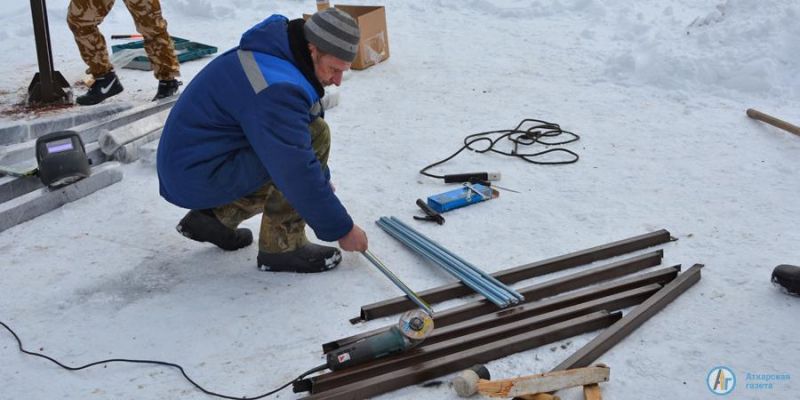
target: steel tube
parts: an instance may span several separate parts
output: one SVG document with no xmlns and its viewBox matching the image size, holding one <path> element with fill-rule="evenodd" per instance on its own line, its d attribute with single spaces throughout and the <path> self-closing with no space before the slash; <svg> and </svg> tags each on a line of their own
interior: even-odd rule
<svg viewBox="0 0 800 400">
<path fill-rule="evenodd" d="M 428 256 L 427 250 L 422 246 L 403 236 L 402 233 L 390 227 L 384 221 L 380 220 L 376 223 L 389 234 L 419 253 L 439 265 L 451 274 L 458 277 L 452 266 L 438 257 Z M 484 289 L 481 285 L 473 280 L 469 276 L 460 277 L 463 283 L 471 289 L 485 297 L 493 303 L 502 308 L 507 306 L 509 302 Z"/>
<path fill-rule="evenodd" d="M 656 231 L 555 257 L 499 271 L 491 274 L 500 281 L 508 284 L 590 263 L 596 261 L 613 257 L 665 243 L 671 240 L 670 234 L 666 229 Z M 404 296 L 389 299 L 362 306 L 360 316 L 351 319 L 352 324 L 400 313 L 416 306 Z M 454 282 L 422 291 L 417 294 L 430 303 L 440 302 L 469 294 L 469 289 L 460 282 Z"/>
<path fill-rule="evenodd" d="M 399 288 L 407 295 L 409 299 L 415 303 L 429 315 L 433 315 L 433 311 L 430 305 L 428 304 L 406 285 L 373 254 L 368 250 L 361 253 L 377 268 Z"/>
<path fill-rule="evenodd" d="M 524 301 L 524 296 L 523 296 L 515 290 L 495 278 L 473 264 L 465 260 L 440 244 L 414 229 L 395 217 L 389 217 L 394 221 L 406 229 L 420 237 L 446 253 L 479 275 L 492 284 L 506 292 L 520 301 Z"/>
<path fill-rule="evenodd" d="M 27 104 L 41 103 L 65 102 L 70 97 L 69 84 L 60 73 L 54 69 L 48 20 L 45 0 L 30 0 L 30 5 L 39 71 L 33 78 L 28 88 Z"/>
<path fill-rule="evenodd" d="M 468 266 L 462 264 L 455 258 L 442 249 L 436 247 L 434 243 L 417 235 L 415 231 L 391 219 L 382 216 L 379 220 L 397 232 L 403 235 L 406 239 L 411 240 L 418 244 L 431 254 L 438 257 L 449 265 L 457 272 L 456 277 L 461 279 L 465 276 L 469 276 L 472 281 L 485 289 L 479 294 L 483 294 L 487 291 L 491 292 L 498 298 L 507 304 L 518 304 L 518 300 L 502 288 L 495 285 L 488 281 L 482 276 L 474 271 L 470 270 Z"/>
<path fill-rule="evenodd" d="M 501 295 L 487 289 L 482 282 L 471 276 L 461 274 L 456 266 L 452 265 L 448 259 L 441 253 L 434 250 L 427 244 L 410 237 L 391 223 L 384 219 L 379 219 L 376 223 L 385 231 L 397 239 L 402 243 L 410 247 L 421 255 L 438 264 L 448 272 L 463 281 L 470 282 L 470 287 L 478 293 L 489 299 L 499 306 L 507 305 L 508 301 Z"/>
</svg>

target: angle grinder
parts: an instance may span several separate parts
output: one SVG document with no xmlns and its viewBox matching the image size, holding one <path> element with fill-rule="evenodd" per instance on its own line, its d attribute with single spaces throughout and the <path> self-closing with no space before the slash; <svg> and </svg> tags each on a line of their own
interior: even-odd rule
<svg viewBox="0 0 800 400">
<path fill-rule="evenodd" d="M 333 371 L 339 370 L 392 354 L 404 352 L 420 344 L 432 331 L 434 326 L 432 317 L 421 309 L 415 309 L 404 313 L 400 318 L 397 325 L 387 330 L 365 338 L 345 347 L 334 350 L 326 354 L 327 368 Z"/>
</svg>

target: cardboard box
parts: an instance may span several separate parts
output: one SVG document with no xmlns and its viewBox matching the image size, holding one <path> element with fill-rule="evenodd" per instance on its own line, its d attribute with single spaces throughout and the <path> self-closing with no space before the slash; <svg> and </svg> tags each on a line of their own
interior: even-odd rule
<svg viewBox="0 0 800 400">
<path fill-rule="evenodd" d="M 389 57 L 389 49 L 388 34 L 386 24 L 385 8 L 381 6 L 334 5 L 334 7 L 350 14 L 356 21 L 360 31 L 361 36 L 356 57 L 351 66 L 353 70 L 362 70 L 381 62 Z M 305 14 L 302 16 L 307 19 L 311 15 Z"/>
</svg>

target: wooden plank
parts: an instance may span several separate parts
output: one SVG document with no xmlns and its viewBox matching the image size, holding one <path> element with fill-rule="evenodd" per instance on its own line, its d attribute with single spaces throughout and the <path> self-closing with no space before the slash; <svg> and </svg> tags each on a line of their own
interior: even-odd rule
<svg viewBox="0 0 800 400">
<path fill-rule="evenodd" d="M 602 400 L 602 397 L 600 387 L 598 384 L 590 384 L 583 387 L 584 395 L 585 400 Z"/>
<path fill-rule="evenodd" d="M 520 396 L 520 399 L 525 400 L 560 400 L 560 397 L 547 393 L 538 393 L 536 394 Z"/>
<path fill-rule="evenodd" d="M 800 127 L 794 125 L 782 120 L 754 109 L 748 109 L 746 112 L 749 117 L 753 119 L 759 120 L 766 123 L 794 134 L 800 136 Z"/>
<path fill-rule="evenodd" d="M 512 397 L 532 394 L 552 392 L 567 388 L 609 381 L 610 369 L 606 366 L 594 366 L 560 371 L 548 372 L 508 379 L 496 380 L 479 380 L 478 385 L 478 393 L 492 397 Z"/>
</svg>

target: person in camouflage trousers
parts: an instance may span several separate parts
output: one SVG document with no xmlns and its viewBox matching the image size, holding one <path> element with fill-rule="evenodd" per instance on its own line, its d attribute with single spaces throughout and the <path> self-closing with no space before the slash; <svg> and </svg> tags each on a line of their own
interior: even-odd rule
<svg viewBox="0 0 800 400">
<path fill-rule="evenodd" d="M 263 212 L 260 229 L 259 240 L 259 250 L 264 252 L 281 253 L 295 250 L 304 246 L 309 242 L 305 233 L 305 222 L 277 188 L 271 181 L 256 191 L 231 203 L 213 209 L 214 216 L 227 227 L 235 230 L 241 222 Z M 330 151 L 331 137 L 329 127 L 322 117 L 318 117 L 308 126 L 311 134 L 311 145 L 323 170 L 327 169 L 327 163 Z"/>
<path fill-rule="evenodd" d="M 194 241 L 211 243 L 226 251 L 241 249 L 253 244 L 253 232 L 239 223 L 261 212 L 261 220 L 256 261 L 259 270 L 275 272 L 316 273 L 332 270 L 343 260 L 340 248 L 310 242 L 306 236 L 306 227 L 310 228 L 319 240 L 338 243 L 342 251 L 363 252 L 369 249 L 367 235 L 355 222 L 334 191 L 328 166 L 331 140 L 322 100 L 327 86 L 340 85 L 357 54 L 360 31 L 353 17 L 338 9 L 330 8 L 313 14 L 307 21 L 301 18 L 291 20 L 281 15 L 272 15 L 249 29 L 242 36 L 238 46 L 219 55 L 194 76 L 170 112 L 159 142 L 156 162 L 161 196 L 170 203 L 189 210 L 176 227 L 180 234 Z"/>
<path fill-rule="evenodd" d="M 106 42 L 98 27 L 114 4 L 114 0 L 70 0 L 67 18 L 68 25 L 73 33 L 82 58 L 88 66 L 87 72 L 93 76 L 95 81 L 86 94 L 77 98 L 77 103 L 83 105 L 94 105 L 124 90 L 110 62 Z M 155 100 L 175 95 L 180 84 L 176 79 L 179 75 L 179 65 L 174 48 L 174 44 L 167 31 L 167 23 L 162 14 L 159 0 L 123 0 L 134 20 L 137 31 L 144 37 L 144 47 L 159 83 Z"/>
</svg>

